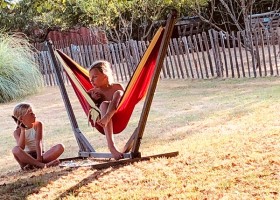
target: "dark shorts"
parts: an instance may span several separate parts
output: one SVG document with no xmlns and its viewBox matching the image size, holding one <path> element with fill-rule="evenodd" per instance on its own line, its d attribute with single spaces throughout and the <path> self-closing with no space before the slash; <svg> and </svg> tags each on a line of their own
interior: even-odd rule
<svg viewBox="0 0 280 200">
<path fill-rule="evenodd" d="M 33 152 L 27 152 L 29 155 L 35 159 L 37 159 L 37 154 L 34 150 Z"/>
</svg>

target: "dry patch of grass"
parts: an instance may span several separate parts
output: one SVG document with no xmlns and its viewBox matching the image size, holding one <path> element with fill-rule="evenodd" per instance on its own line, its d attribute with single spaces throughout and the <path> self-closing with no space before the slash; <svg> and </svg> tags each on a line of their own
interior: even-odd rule
<svg viewBox="0 0 280 200">
<path fill-rule="evenodd" d="M 23 172 L 14 171 L 18 168 L 9 151 L 13 145 L 11 137 L 12 127 L 8 117 L 14 103 L 0 104 L 1 112 L 0 120 L 1 134 L 1 145 L 5 148 L 0 150 L 3 156 L 0 160 L 1 166 L 0 193 L 4 199 L 280 199 L 280 160 L 279 156 L 280 148 L 279 120 L 280 98 L 280 80 L 276 78 L 258 79 L 220 80 L 170 80 L 160 81 L 151 110 L 140 150 L 144 156 L 179 150 L 180 155 L 169 159 L 164 158 L 141 162 L 119 167 L 102 170 L 95 170 L 87 167 L 81 168 L 61 168 L 57 167 L 35 171 Z M 76 155 L 77 149 L 59 92 L 57 88 L 47 88 L 41 93 L 25 100 L 32 102 L 39 116 L 45 124 L 47 145 L 60 141 L 66 145 L 65 157 Z M 85 116 L 79 109 L 79 105 L 70 89 L 69 92 L 81 127 L 97 150 L 106 150 L 105 138 L 87 126 Z M 126 131 L 116 137 L 118 144 L 122 145 L 136 125 L 141 109 L 137 107 L 130 124 Z"/>
</svg>

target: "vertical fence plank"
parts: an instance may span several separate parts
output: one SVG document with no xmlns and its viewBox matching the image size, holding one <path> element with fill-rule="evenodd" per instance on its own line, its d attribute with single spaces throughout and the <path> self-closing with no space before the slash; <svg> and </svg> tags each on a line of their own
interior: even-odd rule
<svg viewBox="0 0 280 200">
<path fill-rule="evenodd" d="M 250 41 L 250 45 L 251 49 L 250 47 L 250 53 L 252 57 L 252 66 L 254 77 L 257 77 L 256 68 L 257 64 L 256 66 L 256 52 L 254 46 L 253 40 Z"/>
<path fill-rule="evenodd" d="M 166 68 L 167 76 L 168 78 L 172 78 L 171 71 L 170 70 L 171 62 L 170 57 L 168 53 L 168 49 L 167 51 L 166 56 L 166 65 L 164 67 Z"/>
<path fill-rule="evenodd" d="M 132 56 L 130 54 L 129 43 L 126 47 L 125 43 L 121 43 L 123 44 L 120 44 L 123 50 L 124 59 L 126 63 L 127 69 L 128 79 L 130 79 L 132 75 L 133 71 L 133 62 L 131 58 Z"/>
<path fill-rule="evenodd" d="M 217 60 L 218 56 L 217 50 L 214 34 L 214 30 L 209 30 L 208 33 L 209 33 L 210 41 L 212 49 L 211 48 L 213 56 L 215 59 L 214 58 L 215 67 L 215 71 L 218 77 L 220 77 L 220 66 L 219 66 L 220 64 L 218 58 Z"/>
<path fill-rule="evenodd" d="M 242 50 L 242 44 L 241 39 L 240 32 L 237 32 L 237 36 L 238 46 L 239 52 L 240 60 L 242 71 L 243 78 L 244 77 L 246 77 L 245 72 L 243 59 Z"/>
<path fill-rule="evenodd" d="M 254 31 L 253 32 L 254 38 L 252 39 L 256 42 L 254 42 L 256 50 L 256 56 L 257 64 L 257 68 L 259 71 L 259 76 L 262 77 L 262 69 L 260 63 L 261 62 L 260 59 L 260 55 L 259 51 L 260 53 L 258 46 L 259 48 L 259 37 L 258 32 Z"/>
<path fill-rule="evenodd" d="M 268 54 L 269 60 L 270 72 L 271 77 L 274 73 L 272 65 L 271 54 L 270 40 L 268 30 L 265 30 L 265 38 L 267 42 L 266 46 L 267 44 Z"/>
<path fill-rule="evenodd" d="M 185 78 L 185 75 L 184 74 L 182 65 L 180 57 L 181 53 L 180 54 L 178 43 L 176 38 L 174 38 L 172 39 L 173 43 L 175 52 L 175 54 L 177 58 L 179 70 L 178 73 L 178 78 Z"/>
<path fill-rule="evenodd" d="M 263 34 L 261 30 L 259 30 L 259 33 L 261 41 L 262 54 L 263 58 L 263 64 L 265 72 L 264 70 L 265 73 L 265 76 L 267 76 L 267 72 L 266 61 L 265 50 L 264 39 Z"/>
<path fill-rule="evenodd" d="M 124 81 L 126 80 L 125 73 L 123 66 L 123 62 L 122 64 L 120 54 L 121 52 L 119 51 L 118 44 L 114 44 L 113 46 L 115 51 L 116 57 L 116 62 L 117 60 L 116 65 L 117 67 L 118 65 L 117 69 L 118 68 L 120 75 L 120 81 Z"/>
<path fill-rule="evenodd" d="M 277 53 L 276 58 L 278 58 L 280 54 L 280 37 L 279 39 L 280 35 L 280 27 L 277 27 L 276 29 L 277 41 L 277 45 L 278 49 Z"/>
<path fill-rule="evenodd" d="M 92 46 L 93 46 L 92 42 L 89 38 L 89 36 L 87 39 L 88 43 L 86 44 L 88 52 L 88 55 L 89 63 L 88 67 L 94 62 L 92 50 Z"/>
<path fill-rule="evenodd" d="M 206 52 L 208 60 L 209 66 L 210 66 L 210 70 L 212 77 L 214 77 L 214 73 L 213 69 L 212 60 L 210 53 L 210 50 L 208 38 L 205 32 L 203 32 L 202 35 L 202 37 L 205 42 Z"/>
<path fill-rule="evenodd" d="M 143 56 L 144 52 L 142 46 L 142 42 L 140 41 L 137 42 L 138 46 L 138 48 L 141 58 Z"/>
<path fill-rule="evenodd" d="M 183 45 L 182 38 L 178 38 L 178 43 L 180 54 L 182 57 L 183 62 L 185 67 L 184 68 L 185 71 L 186 73 L 188 79 L 190 77 L 189 72 L 187 68 L 187 63 L 185 57 L 185 53 L 183 49 Z"/>
<path fill-rule="evenodd" d="M 200 51 L 199 51 L 196 37 L 198 36 L 194 35 L 193 34 L 193 39 L 194 49 L 196 53 L 199 66 L 200 72 L 202 79 L 204 79 L 204 76 L 200 60 L 201 60 L 200 57 Z"/>
<path fill-rule="evenodd" d="M 167 63 L 166 65 L 167 59 L 167 57 L 165 56 L 162 68 L 162 70 L 160 78 L 162 79 L 163 78 L 167 78 L 166 69 Z"/>
<path fill-rule="evenodd" d="M 248 76 L 251 77 L 250 63 L 249 58 L 248 52 L 248 48 L 247 44 L 248 44 L 246 37 L 245 39 L 245 35 L 243 32 L 242 37 L 244 41 L 244 47 L 246 58 L 247 64 Z"/>
<path fill-rule="evenodd" d="M 128 75 L 128 71 L 127 64 L 125 62 L 124 56 L 123 52 L 125 51 L 122 47 L 121 43 L 118 43 L 116 46 L 118 49 L 120 62 L 122 66 L 123 70 L 123 77 L 125 81 L 129 80 Z"/>
<path fill-rule="evenodd" d="M 225 66 L 226 76 L 227 77 L 229 76 L 228 71 L 227 57 L 225 49 L 224 35 L 223 32 L 220 31 L 218 34 L 219 39 L 218 40 L 218 41 L 221 45 L 222 50 L 223 54 L 224 61 L 225 65 L 224 63 Z"/>
<path fill-rule="evenodd" d="M 139 50 L 136 42 L 132 40 L 130 40 L 127 44 L 127 48 L 130 49 L 131 55 L 132 55 L 131 58 L 131 65 L 133 70 L 133 72 L 135 68 L 140 61 L 141 53 L 139 55 Z"/>
<path fill-rule="evenodd" d="M 100 59 L 105 59 L 104 51 L 101 49 L 103 49 L 103 45 L 101 44 L 96 45 L 98 46 L 98 50 L 100 57 Z"/>
<path fill-rule="evenodd" d="M 186 49 L 185 53 L 186 51 L 187 59 L 188 61 L 191 74 L 191 77 L 194 78 L 194 75 L 192 66 L 190 56 L 189 52 L 190 54 L 189 44 L 188 46 L 187 38 L 186 37 L 182 37 L 182 42 L 183 40 L 184 48 Z"/>
<path fill-rule="evenodd" d="M 92 54 L 92 47 L 91 49 L 92 45 L 87 45 L 87 47 L 88 55 L 89 63 L 88 68 L 94 61 Z"/>
<path fill-rule="evenodd" d="M 170 79 L 171 78 L 175 78 L 175 69 L 174 71 L 175 66 L 173 58 L 170 47 L 170 43 L 167 50 L 167 56 L 169 59 L 169 61 L 168 68 L 171 73 L 172 71 Z"/>
<path fill-rule="evenodd" d="M 90 56 L 88 56 L 89 54 L 88 44 L 87 46 L 86 43 L 85 39 L 82 38 L 83 46 L 83 48 L 84 52 L 83 57 L 85 57 L 85 66 L 88 67 L 91 65 Z"/>
<path fill-rule="evenodd" d="M 195 49 L 194 51 L 194 46 L 191 39 L 191 36 L 188 36 L 187 40 L 188 38 L 188 44 L 190 49 L 194 64 L 197 77 L 197 78 L 201 78 L 200 77 L 198 70 L 197 61 L 194 54 Z"/>
<path fill-rule="evenodd" d="M 63 78 L 65 84 L 70 84 L 70 81 L 66 73 L 63 71 L 63 75 L 65 75 L 61 78 Z M 63 49 L 62 50 L 61 48 L 62 52 L 64 52 L 68 55 L 70 55 L 70 47 L 69 46 Z M 62 65 L 61 68 L 63 68 Z"/>
<path fill-rule="evenodd" d="M 206 61 L 204 51 L 205 53 L 205 47 L 203 46 L 207 46 L 203 43 L 208 43 L 207 41 L 203 41 L 201 35 L 202 34 L 198 34 L 199 45 L 202 55 L 203 62 L 205 71 L 206 77 L 209 78 L 208 70 L 207 66 L 208 68 Z"/>
<path fill-rule="evenodd" d="M 103 47 L 104 55 L 105 59 L 111 63 L 111 65 L 113 65 L 112 56 L 111 55 L 110 48 L 108 44 L 104 44 Z"/>
<path fill-rule="evenodd" d="M 179 78 L 178 66 L 178 62 L 177 61 L 175 52 L 174 47 L 174 45 L 172 39 L 171 39 L 169 44 L 170 50 L 170 52 L 171 58 L 174 64 L 174 66 L 172 66 L 174 77 L 172 78 Z"/>
<path fill-rule="evenodd" d="M 277 41 L 276 34 L 275 30 L 273 29 L 271 29 L 271 36 L 272 42 L 273 52 L 274 56 L 273 54 L 275 65 L 277 75 L 279 75 L 279 72 L 277 63 L 277 59 L 276 46 Z"/>
<path fill-rule="evenodd" d="M 113 71 L 115 75 L 118 82 L 122 81 L 121 80 L 120 76 L 122 75 L 120 73 L 119 75 L 118 67 L 117 69 L 117 64 L 115 52 L 113 44 L 110 44 L 109 46 L 112 57 L 112 65 Z"/>
<path fill-rule="evenodd" d="M 226 38 L 228 51 L 230 63 L 231 69 L 231 73 L 233 79 L 235 76 L 233 65 L 233 60 L 231 51 L 230 36 L 227 32 L 225 35 Z"/>
<path fill-rule="evenodd" d="M 47 86 L 50 86 L 50 82 L 48 74 L 48 64 L 46 60 L 47 59 L 46 56 L 46 51 L 41 51 L 40 54 L 40 58 L 42 63 L 43 73 L 44 79 Z"/>
<path fill-rule="evenodd" d="M 93 54 L 92 53 L 94 61 L 98 60 L 97 53 L 96 45 L 94 45 L 92 46 Z"/>
<path fill-rule="evenodd" d="M 95 51 L 96 59 L 98 60 L 102 59 L 101 55 L 100 54 L 99 45 L 95 45 Z"/>
<path fill-rule="evenodd" d="M 53 73 L 51 69 L 52 69 L 50 63 L 48 59 L 48 53 L 47 51 L 43 53 L 44 57 L 46 69 L 47 75 L 46 73 L 48 81 L 50 87 L 51 86 L 55 85 L 54 82 L 52 74 Z"/>
<path fill-rule="evenodd" d="M 88 66 L 87 63 L 87 56 L 83 56 L 86 55 L 84 47 L 83 43 L 82 45 L 83 41 L 82 38 L 79 38 L 78 40 L 81 45 L 79 45 L 80 53 L 81 62 L 80 62 L 82 66 Z"/>
<path fill-rule="evenodd" d="M 46 57 L 47 57 L 46 61 L 47 59 L 49 70 L 48 68 L 49 73 L 49 77 L 51 85 L 52 86 L 57 85 L 57 82 L 54 75 L 54 71 L 52 70 L 53 68 L 51 67 L 53 63 L 49 61 L 52 59 L 50 59 L 50 55 L 49 52 L 46 52 Z"/>
<path fill-rule="evenodd" d="M 218 40 L 218 33 L 217 31 L 213 31 L 214 43 L 214 44 L 216 51 L 217 59 L 216 57 L 217 61 L 218 65 L 217 64 L 217 69 L 218 77 L 223 77 L 224 73 L 224 65 L 222 61 L 221 55 L 220 48 Z"/>
<path fill-rule="evenodd" d="M 237 70 L 237 75 L 239 79 L 240 77 L 240 72 L 238 62 L 236 48 L 236 38 L 234 32 L 233 31 L 231 32 L 232 42 L 234 52 L 235 62 L 235 67 Z"/>
</svg>

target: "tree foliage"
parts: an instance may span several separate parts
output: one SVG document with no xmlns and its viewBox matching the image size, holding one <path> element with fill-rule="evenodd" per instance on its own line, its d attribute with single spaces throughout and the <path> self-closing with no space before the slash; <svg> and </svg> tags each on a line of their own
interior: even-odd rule
<svg viewBox="0 0 280 200">
<path fill-rule="evenodd" d="M 192 10 L 195 5 L 194 0 L 154 0 L 150 1 L 142 0 L 59 0 L 55 1 L 35 0 L 21 0 L 14 4 L 5 0 L 6 4 L 1 5 L 2 9 L 1 13 L 0 22 L 1 28 L 8 32 L 19 31 L 24 32 L 34 40 L 43 40 L 49 31 L 60 29 L 66 30 L 73 27 L 78 26 L 94 27 L 106 31 L 109 37 L 114 41 L 127 40 L 132 38 L 137 39 L 148 39 L 154 26 L 155 26 L 157 21 L 165 19 L 170 9 L 173 8 L 177 9 L 181 15 L 192 15 Z M 207 3 L 207 0 L 198 0 L 195 2 L 202 6 Z M 41 35 L 34 35 L 34 30 L 41 30 Z"/>
<path fill-rule="evenodd" d="M 208 0 L 208 4 L 207 7 L 202 7 L 198 4 L 192 8 L 196 14 L 196 15 L 200 16 L 202 20 L 213 25 L 218 29 L 228 32 L 228 31 L 237 30 L 239 31 L 244 30 L 246 25 L 244 20 L 250 15 L 255 14 L 268 12 L 273 11 L 279 11 L 280 7 L 280 0 Z"/>
</svg>

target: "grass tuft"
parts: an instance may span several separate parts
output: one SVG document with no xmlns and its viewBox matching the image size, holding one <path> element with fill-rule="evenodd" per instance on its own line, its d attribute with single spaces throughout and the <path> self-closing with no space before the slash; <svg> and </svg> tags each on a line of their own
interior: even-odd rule
<svg viewBox="0 0 280 200">
<path fill-rule="evenodd" d="M 36 93 L 42 85 L 42 76 L 36 63 L 34 62 L 32 48 L 31 46 L 25 38 L 20 38 L 12 34 L 12 36 L 0 33 L 0 103 L 8 102 L 17 99 L 21 98 L 28 95 Z"/>
</svg>

